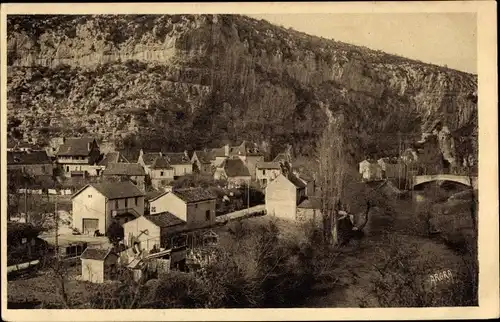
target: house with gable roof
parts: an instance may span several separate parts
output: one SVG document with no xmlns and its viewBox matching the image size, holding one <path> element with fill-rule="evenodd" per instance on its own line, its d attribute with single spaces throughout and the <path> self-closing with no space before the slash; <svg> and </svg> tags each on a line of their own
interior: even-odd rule
<svg viewBox="0 0 500 322">
<path fill-rule="evenodd" d="M 249 184 L 251 180 L 251 176 L 249 171 L 242 160 L 238 158 L 234 159 L 227 159 L 222 162 L 216 169 L 214 173 L 214 180 L 223 180 L 227 181 L 229 188 L 235 188 L 240 187 L 245 184 Z"/>
<path fill-rule="evenodd" d="M 289 171 L 285 173 L 281 174 L 267 185 L 265 195 L 265 206 L 268 215 L 275 216 L 284 219 L 296 221 L 297 215 L 297 207 L 306 197 L 306 184 Z"/>
<path fill-rule="evenodd" d="M 164 212 L 168 212 L 173 214 L 184 221 L 188 227 L 201 227 L 213 225 L 215 223 L 216 197 L 211 191 L 200 188 L 186 188 L 163 193 L 149 200 L 151 215 Z"/>
<path fill-rule="evenodd" d="M 282 172 L 282 167 L 280 163 L 272 161 L 273 162 L 261 162 L 257 163 L 256 168 L 256 179 L 263 188 L 270 182 L 279 176 Z"/>
<path fill-rule="evenodd" d="M 94 283 L 104 283 L 104 281 L 113 279 L 119 256 L 114 252 L 112 248 L 104 249 L 87 247 L 80 257 L 81 260 L 82 280 Z"/>
<path fill-rule="evenodd" d="M 137 187 L 129 181 L 123 182 L 105 182 L 90 184 L 86 185 L 72 196 L 72 212 L 73 218 L 72 223 L 73 227 L 84 234 L 93 234 L 97 229 L 102 233 L 106 233 L 108 227 L 114 220 L 122 224 L 132 219 L 134 219 L 144 214 L 144 202 L 145 194 Z"/>
<path fill-rule="evenodd" d="M 212 165 L 214 160 L 215 162 L 215 155 L 212 150 L 208 150 L 204 149 L 206 150 L 195 150 L 191 159 L 191 162 L 193 166 L 193 171 L 199 171 L 200 173 L 211 174 L 212 172 Z"/>
<path fill-rule="evenodd" d="M 179 177 L 188 175 L 192 174 L 193 167 L 190 159 L 188 155 L 187 151 L 181 153 L 173 152 L 162 152 L 162 156 L 166 159 L 168 163 L 174 170 L 174 179 L 177 179 Z"/>
<path fill-rule="evenodd" d="M 79 138 L 70 138 L 64 139 L 64 143 L 59 148 L 57 154 L 57 162 L 62 169 L 65 176 L 69 177 L 74 176 L 85 176 L 86 174 L 96 176 L 100 175 L 101 167 L 97 165 L 100 160 L 101 155 L 98 143 L 94 138 L 84 137 Z"/>
<path fill-rule="evenodd" d="M 155 189 L 159 189 L 167 185 L 174 180 L 175 176 L 175 170 L 173 166 L 169 163 L 168 158 L 164 156 L 162 152 L 152 152 L 144 153 L 142 149 L 139 155 L 138 164 L 143 166 L 147 176 L 150 178 L 152 187 Z"/>
<path fill-rule="evenodd" d="M 29 174 L 35 176 L 53 176 L 54 165 L 45 151 L 29 151 L 25 152 L 21 151 L 7 151 L 7 170 L 20 170 L 21 172 Z"/>
<path fill-rule="evenodd" d="M 124 243 L 130 247 L 135 247 L 142 251 L 150 252 L 153 248 L 160 249 L 170 248 L 172 244 L 171 239 L 180 232 L 185 229 L 186 222 L 168 211 L 161 212 L 149 215 L 145 215 L 128 222 L 123 225 L 124 231 Z"/>
<path fill-rule="evenodd" d="M 138 187 L 141 191 L 145 192 L 145 178 L 146 174 L 144 168 L 140 164 L 136 163 L 109 163 L 103 172 L 103 179 L 107 181 L 122 181 L 129 180 Z"/>
</svg>

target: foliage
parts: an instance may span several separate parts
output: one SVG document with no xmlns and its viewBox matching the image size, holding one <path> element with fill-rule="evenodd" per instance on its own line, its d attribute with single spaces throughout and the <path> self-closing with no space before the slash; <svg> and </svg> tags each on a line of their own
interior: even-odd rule
<svg viewBox="0 0 500 322">
<path fill-rule="evenodd" d="M 114 245 L 118 244 L 119 241 L 123 240 L 124 236 L 124 230 L 122 226 L 116 221 L 114 220 L 109 226 L 106 231 L 106 235 L 112 244 Z"/>
</svg>

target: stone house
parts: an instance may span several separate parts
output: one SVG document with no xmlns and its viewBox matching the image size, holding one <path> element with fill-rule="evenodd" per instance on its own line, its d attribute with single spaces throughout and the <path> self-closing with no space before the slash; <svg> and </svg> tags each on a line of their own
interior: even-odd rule
<svg viewBox="0 0 500 322">
<path fill-rule="evenodd" d="M 166 159 L 168 163 L 174 170 L 174 179 L 177 179 L 179 177 L 188 175 L 192 174 L 193 167 L 190 159 L 186 150 L 182 153 L 171 153 L 173 152 L 162 153 L 162 156 Z"/>
<path fill-rule="evenodd" d="M 100 176 L 101 167 L 96 164 L 100 161 L 101 156 L 98 142 L 93 138 L 83 137 L 81 138 L 71 138 L 65 139 L 63 144 L 59 148 L 57 155 L 57 162 L 62 169 L 65 176 L 70 177 L 74 175 L 83 176 L 87 173 L 91 176 Z"/>
<path fill-rule="evenodd" d="M 281 170 L 282 168 L 279 162 L 273 162 L 261 162 L 257 163 L 256 170 L 256 179 L 262 187 L 264 187 L 270 182 L 280 175 L 282 171 Z"/>
<path fill-rule="evenodd" d="M 14 151 L 10 152 L 7 152 L 7 170 L 17 170 L 29 174 L 33 176 L 52 176 L 54 172 L 54 165 L 45 151 Z"/>
<path fill-rule="evenodd" d="M 382 180 L 382 170 L 379 164 L 370 159 L 365 159 L 359 163 L 359 172 L 362 176 L 362 180 L 367 182 L 371 181 L 375 181 Z"/>
<path fill-rule="evenodd" d="M 251 180 L 251 176 L 248 169 L 240 158 L 234 159 L 227 159 L 222 162 L 222 164 L 217 167 L 214 173 L 214 180 L 223 180 L 227 181 L 228 187 L 231 188 L 235 188 L 240 187 L 245 184 L 250 184 Z"/>
<path fill-rule="evenodd" d="M 102 167 L 103 167 L 104 170 L 108 164 L 113 163 L 129 163 L 129 161 L 119 152 L 114 151 L 112 152 L 105 153 L 103 159 L 97 164 Z"/>
<path fill-rule="evenodd" d="M 162 152 L 152 152 L 144 153 L 142 149 L 139 154 L 138 163 L 143 166 L 147 176 L 150 178 L 152 187 L 155 189 L 160 189 L 168 184 L 174 180 L 175 176 L 175 169 L 171 165 L 168 160 L 163 154 Z"/>
<path fill-rule="evenodd" d="M 122 181 L 128 180 L 137 186 L 141 191 L 145 192 L 145 178 L 146 174 L 144 168 L 140 164 L 136 163 L 109 163 L 106 167 L 103 172 L 103 179 L 107 180 Z"/>
<path fill-rule="evenodd" d="M 230 159 L 240 159 L 248 170 L 250 175 L 251 179 L 255 179 L 256 175 L 256 171 L 257 163 L 264 161 L 264 155 L 258 148 L 257 144 L 244 141 L 239 145 L 235 146 L 231 146 L 227 144 L 220 148 L 212 149 L 211 154 L 211 162 L 213 167 L 220 168 L 225 160 Z"/>
<path fill-rule="evenodd" d="M 206 150 L 195 150 L 192 157 L 191 162 L 193 166 L 193 171 L 198 171 L 201 173 L 207 174 L 211 174 L 212 172 L 212 163 L 215 159 L 215 156 L 212 151 Z"/>
<path fill-rule="evenodd" d="M 124 231 L 124 240 L 126 245 L 130 247 L 137 247 L 139 250 L 149 252 L 154 248 L 159 250 L 171 247 L 171 238 L 186 228 L 186 222 L 169 212 L 162 212 L 149 215 L 145 215 L 128 222 L 123 225 Z"/>
<path fill-rule="evenodd" d="M 128 180 L 124 182 L 104 182 L 86 185 L 72 196 L 72 210 L 73 218 L 72 223 L 73 227 L 84 234 L 93 234 L 97 229 L 102 233 L 106 233 L 107 229 L 114 219 L 122 224 L 132 219 L 134 219 L 144 214 L 144 193 Z"/>
<path fill-rule="evenodd" d="M 149 200 L 151 215 L 164 212 L 168 212 L 185 221 L 188 228 L 210 226 L 215 223 L 216 205 L 216 196 L 208 190 L 200 188 L 190 188 L 186 189 L 182 189 L 174 190 L 170 192 L 166 192 Z"/>
<path fill-rule="evenodd" d="M 265 190 L 265 206 L 268 215 L 275 216 L 284 219 L 295 221 L 297 216 L 297 207 L 303 200 L 306 196 L 306 186 L 303 181 L 299 180 L 293 173 L 284 173 L 286 174 L 281 174 L 274 180 L 268 184 Z"/>
<path fill-rule="evenodd" d="M 88 248 L 80 255 L 82 274 L 82 280 L 94 283 L 104 283 L 104 281 L 113 279 L 119 256 L 111 249 Z"/>
</svg>

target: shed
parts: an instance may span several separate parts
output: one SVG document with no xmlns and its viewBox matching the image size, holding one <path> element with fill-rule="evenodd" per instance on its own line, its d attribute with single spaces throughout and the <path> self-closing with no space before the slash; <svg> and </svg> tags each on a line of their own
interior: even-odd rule
<svg viewBox="0 0 500 322">
<path fill-rule="evenodd" d="M 110 280 L 113 276 L 116 268 L 116 264 L 119 258 L 117 254 L 113 252 L 112 248 L 107 249 L 91 248 L 87 248 L 82 254 L 80 258 L 82 263 L 82 280 L 89 281 L 95 283 L 102 283 L 106 280 Z"/>
</svg>

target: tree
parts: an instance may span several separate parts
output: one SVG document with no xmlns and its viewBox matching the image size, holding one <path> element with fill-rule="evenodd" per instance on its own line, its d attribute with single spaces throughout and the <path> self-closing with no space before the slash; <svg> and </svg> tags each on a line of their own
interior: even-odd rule
<svg viewBox="0 0 500 322">
<path fill-rule="evenodd" d="M 338 208 L 342 199 L 344 182 L 345 178 L 346 162 L 345 154 L 344 129 L 345 121 L 342 113 L 336 117 L 331 119 L 320 140 L 317 150 L 319 166 L 319 184 L 321 188 L 321 196 L 322 204 L 321 209 L 323 216 L 323 229 L 325 242 L 330 243 L 337 244 L 338 240 L 337 235 L 337 214 Z"/>
<path fill-rule="evenodd" d="M 116 221 L 113 221 L 108 228 L 106 234 L 111 243 L 115 245 L 121 240 L 123 240 L 124 236 L 124 230 L 122 226 Z"/>
</svg>

